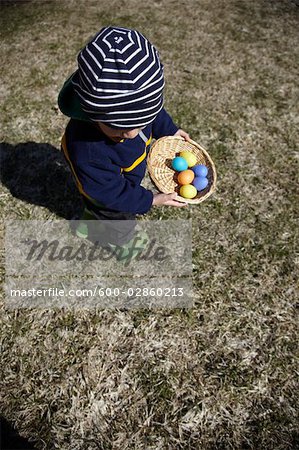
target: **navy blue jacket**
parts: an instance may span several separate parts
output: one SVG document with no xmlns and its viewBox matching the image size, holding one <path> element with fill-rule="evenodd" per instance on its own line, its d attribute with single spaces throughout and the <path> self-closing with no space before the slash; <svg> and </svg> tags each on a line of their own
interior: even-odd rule
<svg viewBox="0 0 299 450">
<path fill-rule="evenodd" d="M 151 139 L 175 134 L 178 129 L 167 112 L 163 108 L 154 121 L 142 130 L 147 139 L 146 144 L 139 135 L 133 139 L 127 139 L 117 144 L 110 139 L 92 122 L 71 119 L 68 124 L 62 140 L 62 148 L 74 175 L 78 188 L 81 194 L 100 203 L 109 209 L 137 214 L 144 214 L 152 207 L 153 193 L 140 185 L 146 171 L 146 159 Z"/>
</svg>

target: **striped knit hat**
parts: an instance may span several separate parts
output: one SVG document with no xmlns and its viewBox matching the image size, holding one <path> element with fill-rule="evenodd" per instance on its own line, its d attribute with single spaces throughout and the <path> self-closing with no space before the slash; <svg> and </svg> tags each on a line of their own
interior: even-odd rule
<svg viewBox="0 0 299 450">
<path fill-rule="evenodd" d="M 113 128 L 132 129 L 144 126 L 152 122 L 163 107 L 163 99 L 162 95 L 164 84 L 163 66 L 160 61 L 157 50 L 143 35 L 135 30 L 116 27 L 105 27 L 82 49 L 78 56 L 78 71 L 73 75 L 72 80 L 73 87 L 79 98 L 82 109 L 92 121 L 100 121 Z"/>
</svg>

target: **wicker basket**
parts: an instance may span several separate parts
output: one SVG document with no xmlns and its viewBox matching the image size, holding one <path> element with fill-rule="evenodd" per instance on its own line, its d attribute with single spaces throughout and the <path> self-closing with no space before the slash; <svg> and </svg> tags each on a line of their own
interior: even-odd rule
<svg viewBox="0 0 299 450">
<path fill-rule="evenodd" d="M 170 193 L 175 192 L 179 193 L 180 186 L 177 180 L 177 173 L 171 166 L 172 160 L 175 156 L 179 156 L 179 153 L 184 150 L 189 151 L 195 155 L 197 159 L 197 164 L 204 164 L 208 169 L 208 186 L 203 190 L 197 193 L 196 197 L 192 199 L 188 199 L 178 196 L 176 200 L 193 204 L 198 204 L 206 199 L 215 191 L 216 185 L 216 180 L 217 176 L 214 164 L 207 151 L 197 143 L 193 141 L 185 141 L 184 138 L 171 136 L 158 139 L 152 146 L 149 153 L 147 163 L 148 168 L 151 179 L 160 191 L 164 193 Z"/>
</svg>

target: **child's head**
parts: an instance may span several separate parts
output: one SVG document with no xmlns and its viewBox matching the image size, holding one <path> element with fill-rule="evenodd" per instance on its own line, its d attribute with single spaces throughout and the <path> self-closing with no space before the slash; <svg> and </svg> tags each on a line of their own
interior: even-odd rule
<svg viewBox="0 0 299 450">
<path fill-rule="evenodd" d="M 135 137 L 141 128 L 152 122 L 163 106 L 163 90 L 164 84 L 163 67 L 160 62 L 157 50 L 146 38 L 137 31 L 116 27 L 108 27 L 102 29 L 82 50 L 78 56 L 78 69 L 72 77 L 73 87 L 79 98 L 82 109 L 92 121 L 97 122 L 104 133 L 117 139 Z"/>
</svg>

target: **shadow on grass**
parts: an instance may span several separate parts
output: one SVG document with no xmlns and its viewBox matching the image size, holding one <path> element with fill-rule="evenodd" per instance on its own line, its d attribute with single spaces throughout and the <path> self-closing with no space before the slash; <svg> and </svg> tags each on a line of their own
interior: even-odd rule
<svg viewBox="0 0 299 450">
<path fill-rule="evenodd" d="M 10 191 L 13 196 L 28 203 L 45 207 L 59 216 L 66 219 L 71 219 L 74 215 L 79 213 L 82 207 L 82 202 L 74 182 L 69 168 L 61 151 L 49 144 L 43 143 L 28 142 L 15 145 L 4 143 L 0 143 L 0 180 Z"/>
<path fill-rule="evenodd" d="M 28 442 L 28 440 L 20 436 L 10 423 L 4 418 L 0 417 L 0 446 L 1 450 L 33 450 L 36 448 Z"/>
</svg>

